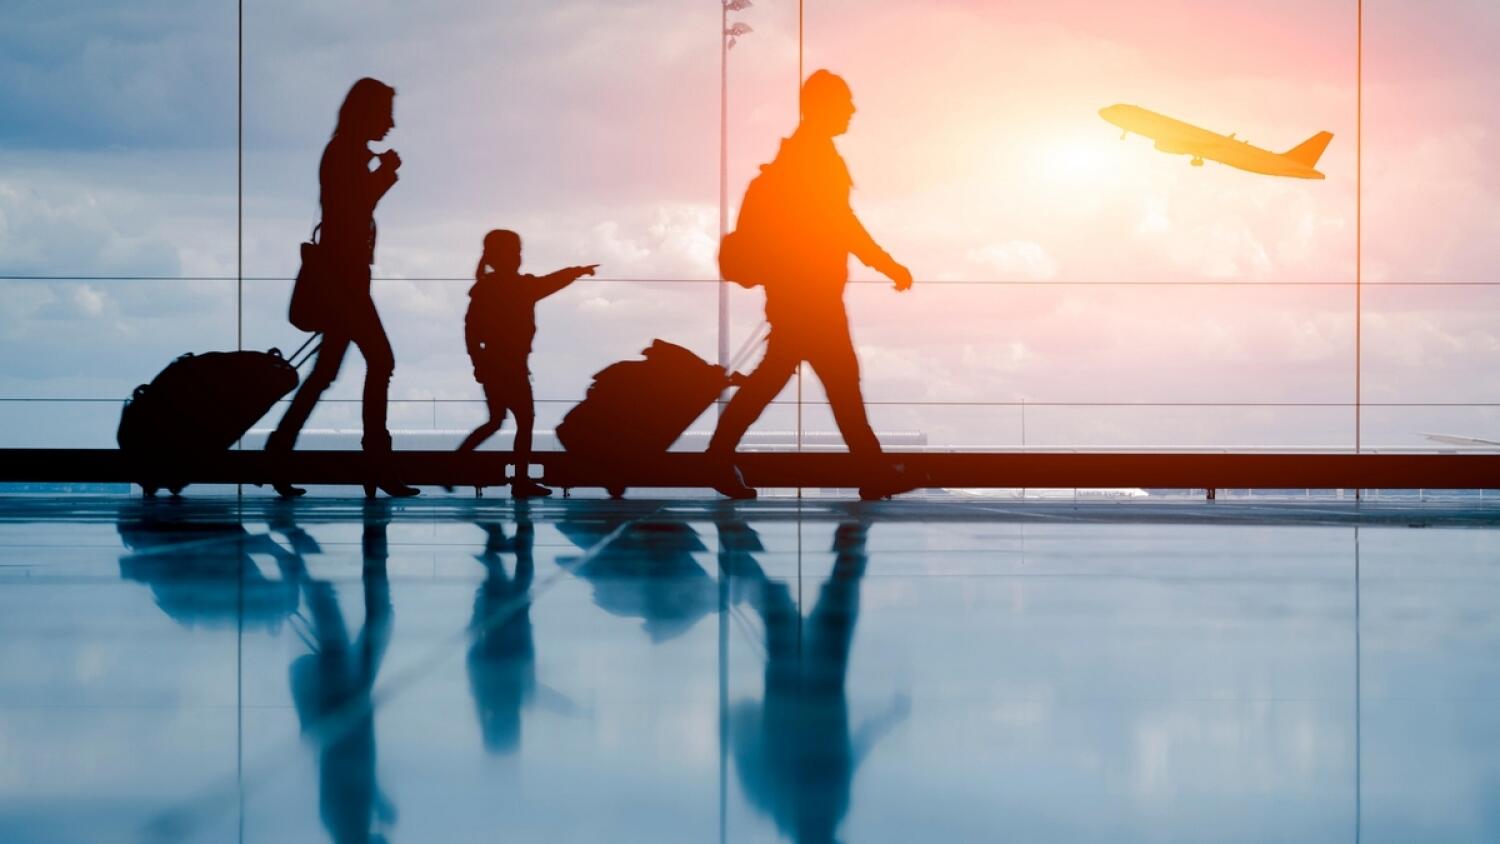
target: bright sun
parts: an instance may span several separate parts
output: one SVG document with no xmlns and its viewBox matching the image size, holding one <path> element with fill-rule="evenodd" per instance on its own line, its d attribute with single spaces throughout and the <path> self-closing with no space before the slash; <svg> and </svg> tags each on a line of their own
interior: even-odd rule
<svg viewBox="0 0 1500 844">
<path fill-rule="evenodd" d="M 1097 184 L 1106 178 L 1114 167 L 1109 150 L 1099 138 L 1062 137 L 1044 140 L 1039 155 L 1040 172 L 1045 180 L 1060 187 L 1074 188 Z"/>
</svg>

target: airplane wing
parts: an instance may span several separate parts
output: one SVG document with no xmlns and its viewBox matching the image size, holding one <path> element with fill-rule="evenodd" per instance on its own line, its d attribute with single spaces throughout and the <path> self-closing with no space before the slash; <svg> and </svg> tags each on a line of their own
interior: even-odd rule
<svg viewBox="0 0 1500 844">
<path fill-rule="evenodd" d="M 1431 441 L 1450 445 L 1485 446 L 1500 447 L 1500 441 L 1474 437 L 1436 433 L 1424 433 L 1425 437 Z"/>
</svg>

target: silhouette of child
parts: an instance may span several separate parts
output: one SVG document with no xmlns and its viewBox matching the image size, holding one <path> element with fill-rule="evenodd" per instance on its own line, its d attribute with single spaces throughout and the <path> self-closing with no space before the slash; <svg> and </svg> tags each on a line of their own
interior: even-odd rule
<svg viewBox="0 0 1500 844">
<path fill-rule="evenodd" d="M 598 265 L 570 267 L 540 277 L 520 273 L 522 250 L 520 235 L 508 230 L 493 230 L 486 235 L 465 320 L 466 345 L 473 364 L 475 377 L 484 390 L 490 417 L 464 440 L 457 451 L 470 452 L 500 429 L 507 410 L 514 415 L 517 427 L 514 446 L 515 464 L 511 495 L 517 499 L 551 495 L 551 490 L 528 478 L 534 419 L 533 394 L 530 380 L 529 359 L 536 330 L 535 303 L 585 276 L 593 275 Z"/>
</svg>

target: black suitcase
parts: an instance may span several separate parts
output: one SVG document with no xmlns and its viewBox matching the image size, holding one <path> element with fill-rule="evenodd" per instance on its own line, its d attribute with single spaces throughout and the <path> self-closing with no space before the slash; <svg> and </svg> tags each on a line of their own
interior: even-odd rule
<svg viewBox="0 0 1500 844">
<path fill-rule="evenodd" d="M 297 367 L 316 352 L 316 346 L 294 363 L 274 348 L 267 352 L 243 351 L 184 354 L 166 367 L 152 382 L 137 387 L 124 406 L 117 434 L 118 445 L 129 456 L 136 481 L 148 496 L 165 487 L 175 495 L 188 484 L 174 467 L 190 465 L 194 457 L 226 451 L 279 401 L 299 385 Z M 311 337 L 292 356 L 294 360 L 316 339 Z"/>
<path fill-rule="evenodd" d="M 556 436 L 566 450 L 613 471 L 625 472 L 666 451 L 682 434 L 738 377 L 727 372 L 724 367 L 708 363 L 684 347 L 657 339 L 643 352 L 643 359 L 617 362 L 596 374 L 582 402 L 570 410 L 556 428 Z M 624 493 L 624 486 L 609 486 L 608 491 L 616 497 Z"/>
</svg>

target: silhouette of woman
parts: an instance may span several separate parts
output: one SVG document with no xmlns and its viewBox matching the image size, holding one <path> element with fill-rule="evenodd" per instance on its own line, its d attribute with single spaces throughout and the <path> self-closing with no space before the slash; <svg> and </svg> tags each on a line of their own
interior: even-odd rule
<svg viewBox="0 0 1500 844">
<path fill-rule="evenodd" d="M 419 490 L 389 479 L 387 458 L 393 445 L 387 426 L 387 398 L 394 365 L 393 352 L 371 296 L 370 283 L 376 235 L 374 207 L 397 180 L 401 159 L 393 149 L 376 155 L 367 144 L 383 139 L 395 125 L 393 114 L 394 89 L 378 80 L 363 77 L 351 87 L 339 111 L 337 124 L 320 162 L 321 241 L 331 292 L 339 307 L 325 333 L 315 366 L 266 444 L 267 451 L 291 452 L 298 435 L 322 394 L 334 382 L 350 344 L 358 345 L 367 365 L 362 401 L 363 447 L 371 465 L 364 488 L 367 497 L 374 497 L 377 487 L 395 498 L 417 495 Z M 278 494 L 287 498 L 303 495 L 305 490 L 282 482 L 274 486 Z"/>
</svg>

